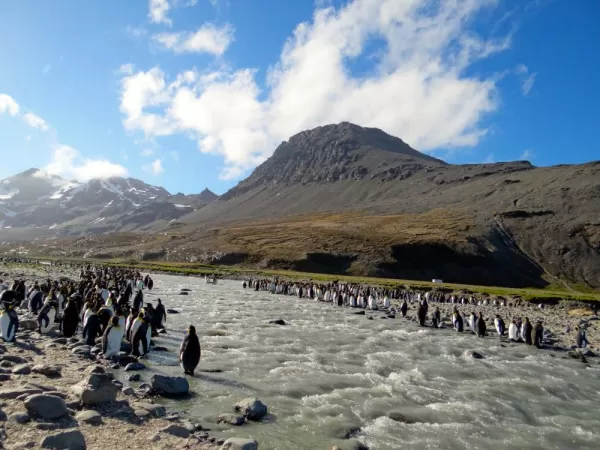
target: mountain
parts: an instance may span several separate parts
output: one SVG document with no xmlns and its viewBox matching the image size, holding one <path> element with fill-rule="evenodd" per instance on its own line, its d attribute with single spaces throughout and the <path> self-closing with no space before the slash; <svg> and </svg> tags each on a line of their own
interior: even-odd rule
<svg viewBox="0 0 600 450">
<path fill-rule="evenodd" d="M 158 221 L 171 221 L 202 207 L 214 199 L 207 193 L 189 196 L 181 194 L 173 196 L 163 188 L 149 185 L 140 180 L 129 178 L 111 178 L 103 180 L 93 180 L 83 183 L 65 180 L 55 175 L 50 175 L 37 169 L 31 169 L 12 177 L 0 181 L 0 226 L 3 230 L 33 228 L 40 230 L 37 234 L 46 234 L 77 235 L 94 234 L 118 231 L 128 231 L 139 230 Z"/>
<path fill-rule="evenodd" d="M 199 196 L 169 196 L 148 200 L 128 213 L 117 212 L 95 224 L 83 223 L 80 215 L 60 224 L 64 233 L 86 237 L 29 243 L 22 248 L 32 253 L 46 252 L 73 256 L 138 258 L 239 265 L 261 268 L 427 280 L 438 277 L 447 282 L 522 287 L 544 287 L 550 284 L 600 287 L 600 162 L 539 168 L 526 161 L 485 164 L 453 165 L 416 151 L 403 141 L 378 129 L 364 128 L 347 122 L 303 131 L 277 147 L 272 156 L 254 170 L 248 178 L 203 207 L 181 208 L 185 201 L 202 200 Z M 103 197 L 96 201 L 95 212 L 111 200 Z M 7 186 L 4 196 L 14 195 Z M 137 233 L 105 233 L 133 230 Z M 90 213 L 84 222 L 96 217 Z"/>
</svg>

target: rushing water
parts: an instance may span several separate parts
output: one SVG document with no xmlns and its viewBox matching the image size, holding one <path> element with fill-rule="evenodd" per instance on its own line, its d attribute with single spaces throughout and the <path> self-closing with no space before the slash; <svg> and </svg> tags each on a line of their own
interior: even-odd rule
<svg viewBox="0 0 600 450">
<path fill-rule="evenodd" d="M 600 366 L 594 362 L 591 368 L 551 351 L 541 351 L 517 344 L 503 344 L 496 338 L 478 339 L 467 333 L 460 334 L 442 329 L 420 328 L 405 319 L 372 320 L 353 314 L 354 310 L 296 298 L 242 289 L 241 282 L 223 281 L 213 287 L 196 278 L 155 275 L 155 289 L 145 299 L 154 301 L 159 296 L 167 308 L 177 309 L 181 314 L 167 316 L 167 334 L 159 337 L 157 344 L 169 347 L 173 352 L 150 354 L 149 369 L 171 374 L 181 374 L 176 354 L 185 326 L 194 324 L 200 335 L 202 350 L 200 369 L 221 369 L 222 373 L 198 372 L 189 382 L 196 395 L 190 400 L 178 400 L 176 409 L 185 409 L 193 419 L 225 436 L 253 437 L 259 441 L 261 449 L 329 449 L 337 439 L 349 433 L 374 449 L 425 448 L 462 449 L 482 448 L 507 449 L 521 448 L 546 449 L 598 448 L 600 444 Z M 215 424 L 217 415 L 229 412 L 236 401 L 255 395 L 268 405 L 271 415 L 266 423 L 250 424 L 237 428 Z M 465 350 L 476 350 L 487 356 L 482 361 L 462 356 Z M 267 321 L 282 318 L 288 326 L 269 325 Z M 177 295 L 182 288 L 192 289 L 188 296 Z"/>
</svg>

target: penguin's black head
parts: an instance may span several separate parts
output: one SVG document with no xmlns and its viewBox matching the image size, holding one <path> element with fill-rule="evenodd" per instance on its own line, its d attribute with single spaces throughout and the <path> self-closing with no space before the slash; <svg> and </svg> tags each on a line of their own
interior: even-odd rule
<svg viewBox="0 0 600 450">
<path fill-rule="evenodd" d="M 188 329 L 189 334 L 191 335 L 195 335 L 196 333 L 195 327 L 192 325 L 190 325 Z"/>
</svg>

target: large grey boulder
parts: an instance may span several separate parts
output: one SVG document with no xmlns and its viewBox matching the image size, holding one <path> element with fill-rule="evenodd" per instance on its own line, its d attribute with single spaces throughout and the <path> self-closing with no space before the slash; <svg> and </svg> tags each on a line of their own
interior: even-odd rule
<svg viewBox="0 0 600 450">
<path fill-rule="evenodd" d="M 25 401 L 24 404 L 29 414 L 33 416 L 40 417 L 47 420 L 56 420 L 69 414 L 66 404 L 62 398 L 45 394 L 37 394 L 28 397 Z"/>
<path fill-rule="evenodd" d="M 223 450 L 258 450 L 258 442 L 252 439 L 236 438 L 230 438 L 226 440 L 221 448 Z"/>
<path fill-rule="evenodd" d="M 112 383 L 111 377 L 106 374 L 91 374 L 71 389 L 80 400 L 83 405 L 96 405 L 113 402 L 115 401 L 119 388 Z"/>
<path fill-rule="evenodd" d="M 41 441 L 40 446 L 47 449 L 57 449 L 80 450 L 86 450 L 86 445 L 84 435 L 78 430 L 74 429 L 71 430 L 47 436 Z"/>
<path fill-rule="evenodd" d="M 189 383 L 184 377 L 171 377 L 159 375 L 154 375 L 151 379 L 151 385 L 153 390 L 158 394 L 164 396 L 183 396 L 189 394 Z"/>
<path fill-rule="evenodd" d="M 261 401 L 256 398 L 248 398 L 239 402 L 234 405 L 234 410 L 241 413 L 245 417 L 249 420 L 254 421 L 260 421 L 267 415 L 268 411 L 267 406 L 262 403 Z"/>
</svg>

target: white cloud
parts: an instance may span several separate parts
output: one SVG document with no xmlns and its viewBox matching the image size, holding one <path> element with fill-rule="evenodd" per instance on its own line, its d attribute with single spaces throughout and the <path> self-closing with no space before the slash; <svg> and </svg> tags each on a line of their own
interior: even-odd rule
<svg viewBox="0 0 600 450">
<path fill-rule="evenodd" d="M 129 63 L 121 65 L 117 72 L 118 73 L 128 75 L 130 75 L 134 73 L 135 67 L 133 64 Z"/>
<path fill-rule="evenodd" d="M 156 176 L 161 175 L 164 171 L 164 167 L 163 169 L 162 163 L 160 159 L 156 159 L 150 164 L 145 165 L 142 169 Z"/>
<path fill-rule="evenodd" d="M 267 92 L 261 91 L 255 78 L 256 69 L 222 70 L 210 72 L 186 71 L 169 80 L 158 67 L 124 76 L 121 81 L 121 107 L 125 129 L 143 131 L 146 136 L 161 136 L 179 133 L 194 137 L 201 152 L 223 155 L 226 166 L 221 177 L 235 178 L 269 157 L 276 145 L 298 132 L 321 125 L 349 121 L 365 126 L 381 128 L 423 151 L 476 145 L 487 132 L 481 120 L 498 108 L 497 77 L 473 75 L 467 70 L 476 62 L 508 49 L 511 35 L 494 38 L 478 36 L 469 26 L 484 7 L 494 5 L 495 1 L 456 0 L 432 5 L 430 0 L 355 0 L 338 9 L 317 9 L 311 23 L 300 23 L 285 44 L 279 60 L 268 72 Z M 358 76 L 352 75 L 351 66 L 360 57 L 375 65 L 371 71 Z M 373 38 L 386 43 L 377 55 L 366 54 L 366 49 Z M 171 33 L 162 45 L 175 49 L 186 40 Z"/>
<path fill-rule="evenodd" d="M 155 152 L 151 149 L 147 148 L 145 149 L 143 149 L 140 153 L 141 156 L 148 157 L 153 155 L 154 153 Z"/>
<path fill-rule="evenodd" d="M 519 159 L 523 161 L 531 161 L 534 155 L 534 153 L 532 149 L 525 149 L 521 155 L 520 155 Z"/>
<path fill-rule="evenodd" d="M 521 89 L 524 96 L 528 96 L 535 82 L 537 74 L 536 72 L 530 72 L 527 66 L 521 64 L 515 69 L 515 73 L 521 78 Z"/>
<path fill-rule="evenodd" d="M 27 113 L 23 115 L 23 120 L 31 127 L 43 131 L 47 131 L 50 129 L 44 119 L 32 113 Z"/>
<path fill-rule="evenodd" d="M 44 168 L 45 172 L 80 181 L 87 181 L 91 179 L 104 179 L 112 177 L 123 177 L 127 175 L 127 171 L 125 167 L 111 162 L 105 159 L 90 159 L 82 157 L 79 151 L 67 145 L 57 144 L 54 149 L 51 162 Z"/>
<path fill-rule="evenodd" d="M 166 16 L 171 6 L 170 5 L 169 0 L 149 0 L 149 18 L 152 23 L 172 25 L 171 20 Z"/>
<path fill-rule="evenodd" d="M 234 39 L 234 30 L 231 25 L 227 25 L 220 27 L 208 23 L 203 25 L 194 32 L 162 33 L 152 37 L 162 47 L 172 50 L 177 53 L 208 53 L 220 56 L 225 52 Z"/>
<path fill-rule="evenodd" d="M 10 96 L 6 94 L 0 94 L 0 113 L 7 113 L 12 116 L 16 116 L 19 112 L 20 108 L 16 101 Z"/>
</svg>

